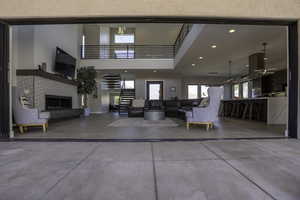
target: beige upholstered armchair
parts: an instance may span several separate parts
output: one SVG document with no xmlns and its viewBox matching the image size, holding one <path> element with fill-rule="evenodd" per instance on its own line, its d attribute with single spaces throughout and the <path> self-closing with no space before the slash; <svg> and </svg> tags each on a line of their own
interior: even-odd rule
<svg viewBox="0 0 300 200">
<path fill-rule="evenodd" d="M 13 91 L 13 112 L 15 121 L 21 133 L 24 133 L 24 127 L 26 131 L 27 127 L 37 126 L 41 126 L 42 128 L 45 133 L 48 127 L 48 120 L 50 117 L 50 113 L 48 112 L 39 112 L 38 109 L 34 108 L 29 108 L 24 101 L 25 101 L 24 96 L 22 96 L 20 91 L 16 88 L 14 88 Z"/>
<path fill-rule="evenodd" d="M 193 111 L 186 112 L 186 126 L 188 130 L 191 124 L 203 124 L 207 126 L 207 130 L 208 130 L 213 127 L 215 121 L 218 121 L 218 112 L 220 104 L 222 93 L 223 95 L 223 89 L 219 87 L 210 87 L 208 90 L 209 97 L 209 101 L 207 106 L 203 107 L 195 107 L 191 110 Z"/>
</svg>

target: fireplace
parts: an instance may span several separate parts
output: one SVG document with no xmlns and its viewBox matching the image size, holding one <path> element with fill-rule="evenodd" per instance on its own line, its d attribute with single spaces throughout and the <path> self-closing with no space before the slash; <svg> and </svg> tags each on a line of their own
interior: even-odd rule
<svg viewBox="0 0 300 200">
<path fill-rule="evenodd" d="M 45 110 L 49 111 L 50 110 L 57 110 L 68 109 L 72 109 L 72 97 L 61 96 L 51 95 L 46 95 L 45 98 Z"/>
</svg>

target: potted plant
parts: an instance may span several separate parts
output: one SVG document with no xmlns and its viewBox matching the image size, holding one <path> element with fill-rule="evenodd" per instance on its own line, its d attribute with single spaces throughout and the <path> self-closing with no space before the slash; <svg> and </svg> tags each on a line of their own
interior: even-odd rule
<svg viewBox="0 0 300 200">
<path fill-rule="evenodd" d="M 82 95 L 83 95 L 83 99 L 84 113 L 85 116 L 89 116 L 90 114 L 90 110 L 88 107 L 88 95 L 92 94 L 96 89 L 96 79 L 95 81 L 96 75 L 96 70 L 93 68 L 95 67 L 83 67 L 77 70 L 77 80 L 79 84 L 78 85 L 78 93 Z"/>
</svg>

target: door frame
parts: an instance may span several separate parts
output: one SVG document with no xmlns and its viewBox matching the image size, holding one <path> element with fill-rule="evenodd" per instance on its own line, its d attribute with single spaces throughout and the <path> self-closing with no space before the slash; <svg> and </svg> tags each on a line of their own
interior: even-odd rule
<svg viewBox="0 0 300 200">
<path fill-rule="evenodd" d="M 300 127 L 298 126 L 299 108 L 299 91 L 298 87 L 299 79 L 298 68 L 299 70 L 298 51 L 298 24 L 297 20 L 285 20 L 263 19 L 251 19 L 231 18 L 209 17 L 177 17 L 179 16 L 169 17 L 153 16 L 145 17 L 142 16 L 138 17 L 86 17 L 52 18 L 20 18 L 2 19 L 2 21 L 10 25 L 31 25 L 54 24 L 73 24 L 96 23 L 182 23 L 205 24 L 221 24 L 244 25 L 269 25 L 284 26 L 288 27 L 288 47 L 289 59 L 288 57 L 289 64 L 288 68 L 289 74 L 289 81 L 288 85 L 289 87 L 288 110 L 288 133 L 290 138 L 300 138 L 300 133 L 298 135 L 298 130 L 300 131 Z M 7 52 L 2 53 L 2 62 L 7 63 L 9 55 L 8 41 L 3 45 L 1 43 L 0 49 L 7 49 Z M 6 110 L 5 111 L 6 113 L 1 124 L 0 130 L 4 130 L 7 131 L 7 127 L 9 127 L 9 115 Z M 0 105 L 1 109 L 5 109 L 4 106 L 8 106 L 10 102 L 8 95 Z M 3 83 L 1 82 L 6 93 L 9 89 L 9 84 Z M 1 66 L 6 75 L 7 67 Z M 7 77 L 2 74 L 1 79 L 5 80 Z M 3 137 L 9 137 L 6 132 Z M 7 36 L 6 40 L 10 40 Z"/>
<path fill-rule="evenodd" d="M 150 81 L 146 80 L 146 99 L 149 100 L 149 91 L 150 93 L 149 86 L 151 84 L 160 84 L 160 99 L 158 100 L 163 100 L 164 94 L 163 87 L 164 89 L 163 81 L 158 80 L 156 81 Z"/>
<path fill-rule="evenodd" d="M 7 24 L 3 23 L 0 22 L 0 89 L 0 98 L 1 96 L 0 103 L 0 138 L 7 138 L 9 137 L 10 129 L 10 98 L 9 96 L 10 94 L 9 89 L 10 91 L 9 76 L 9 27 Z"/>
</svg>

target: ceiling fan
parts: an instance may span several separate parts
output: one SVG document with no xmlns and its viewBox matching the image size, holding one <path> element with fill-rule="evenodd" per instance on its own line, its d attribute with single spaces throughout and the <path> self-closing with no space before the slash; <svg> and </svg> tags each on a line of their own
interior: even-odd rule
<svg viewBox="0 0 300 200">
<path fill-rule="evenodd" d="M 269 45 L 265 42 L 261 45 L 263 45 L 263 51 L 262 49 L 264 56 L 263 65 L 264 65 L 262 69 L 258 69 L 254 71 L 264 76 L 265 75 L 267 75 L 274 74 L 276 70 L 275 68 L 268 67 L 268 63 L 267 50 L 267 45 Z"/>
</svg>

